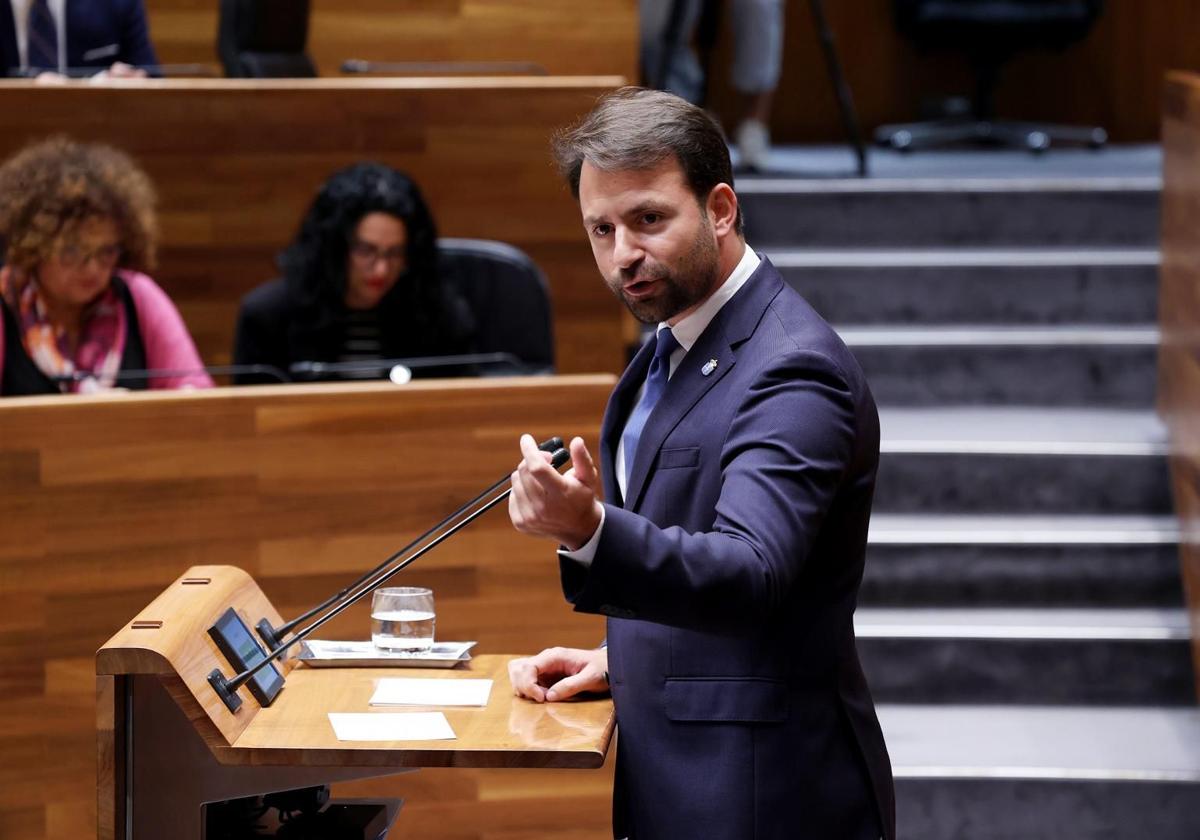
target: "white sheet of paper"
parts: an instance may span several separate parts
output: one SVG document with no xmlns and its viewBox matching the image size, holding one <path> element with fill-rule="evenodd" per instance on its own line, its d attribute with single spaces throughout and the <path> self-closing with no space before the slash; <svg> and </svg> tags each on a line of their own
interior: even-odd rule
<svg viewBox="0 0 1200 840">
<path fill-rule="evenodd" d="M 486 706 L 492 686 L 492 679 L 385 678 L 379 680 L 376 690 L 370 701 L 370 705 L 472 706 Z"/>
<path fill-rule="evenodd" d="M 339 741 L 404 741 L 457 739 L 443 712 L 409 712 L 405 713 L 327 713 Z"/>
</svg>

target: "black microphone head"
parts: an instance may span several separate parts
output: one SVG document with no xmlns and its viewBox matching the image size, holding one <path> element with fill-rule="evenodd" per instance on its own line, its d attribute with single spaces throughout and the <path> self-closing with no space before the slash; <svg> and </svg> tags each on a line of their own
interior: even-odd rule
<svg viewBox="0 0 1200 840">
<path fill-rule="evenodd" d="M 563 438 L 555 436 L 548 439 L 538 444 L 539 450 L 553 453 L 564 448 Z"/>
<path fill-rule="evenodd" d="M 555 469 L 560 468 L 570 460 L 570 455 L 569 451 L 563 448 L 560 448 L 553 453 L 551 462 Z"/>
</svg>

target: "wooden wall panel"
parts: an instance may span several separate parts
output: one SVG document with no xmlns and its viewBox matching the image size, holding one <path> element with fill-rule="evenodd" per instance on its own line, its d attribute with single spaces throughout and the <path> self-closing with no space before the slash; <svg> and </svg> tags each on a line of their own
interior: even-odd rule
<svg viewBox="0 0 1200 840">
<path fill-rule="evenodd" d="M 1167 78 L 1163 100 L 1164 181 L 1162 207 L 1162 265 L 1160 275 L 1160 325 L 1162 333 L 1159 368 L 1158 409 L 1170 429 L 1172 446 L 1171 467 L 1174 495 L 1184 537 L 1181 554 L 1185 589 L 1191 620 L 1195 669 L 1200 678 L 1200 75 L 1173 73 Z"/>
<path fill-rule="evenodd" d="M 536 60 L 553 73 L 614 73 L 637 79 L 637 5 L 631 0 L 588 5 L 584 14 L 573 0 L 314 0 L 311 36 L 312 52 L 322 74 L 336 74 L 342 60 L 351 57 L 412 60 Z M 1116 141 L 1148 141 L 1160 136 L 1159 85 L 1169 69 L 1200 70 L 1200 5 L 1192 0 L 1108 0 L 1104 13 L 1087 38 L 1061 53 L 1028 53 L 1012 61 L 997 95 L 1002 116 L 1104 125 Z M 894 30 L 891 0 L 856 0 L 825 4 L 863 123 L 869 129 L 884 123 L 915 119 L 921 99 L 973 92 L 973 77 L 961 55 L 920 53 Z M 841 125 L 813 27 L 808 0 L 787 0 L 783 75 L 772 121 L 776 138 L 784 141 L 827 142 L 842 139 Z M 147 0 L 152 32 L 164 62 L 215 62 L 216 0 Z M 732 127 L 740 107 L 727 79 L 731 46 L 726 32 L 718 47 L 712 86 L 713 106 Z"/>
<path fill-rule="evenodd" d="M 997 97 L 997 110 L 1003 117 L 1104 125 L 1114 141 L 1149 141 L 1159 137 L 1161 79 L 1171 69 L 1200 70 L 1200 5 L 1193 0 L 1107 0 L 1102 16 L 1086 38 L 1062 52 L 1032 52 L 1016 57 L 1005 71 Z M 923 54 L 894 30 L 891 0 L 848 0 L 824 4 L 863 124 L 868 131 L 881 124 L 916 119 L 921 100 L 973 93 L 974 78 L 961 54 Z M 774 133 L 779 140 L 813 142 L 840 141 L 844 135 L 812 21 L 808 0 L 787 0 L 783 73 L 772 117 Z M 725 34 L 715 59 L 712 102 L 729 127 L 736 122 L 739 106 L 727 79 L 731 43 Z"/>
<path fill-rule="evenodd" d="M 322 76 L 337 76 L 343 61 L 354 58 L 376 61 L 532 61 L 554 75 L 618 75 L 637 78 L 637 0 L 611 0 L 582 7 L 572 0 L 312 0 L 308 50 Z M 163 63 L 219 63 L 216 57 L 217 0 L 145 0 L 152 36 Z"/>
<path fill-rule="evenodd" d="M 513 467 L 519 433 L 583 435 L 593 448 L 612 376 L 385 385 L 286 386 L 92 398 L 9 399 L 0 404 L 0 782 L 0 838 L 90 838 L 96 826 L 94 651 L 184 570 L 195 564 L 231 564 L 250 572 L 283 615 L 292 617 L 336 590 Z M 495 510 L 402 574 L 405 582 L 435 588 L 439 638 L 479 640 L 481 652 L 532 652 L 550 644 L 593 645 L 603 636 L 603 619 L 574 613 L 562 598 L 552 544 L 515 534 L 503 510 Z M 609 835 L 610 769 L 566 774 L 526 771 L 428 771 L 339 787 L 345 796 L 382 791 L 407 798 L 403 835 L 439 838 L 540 835 L 599 839 Z M 366 638 L 368 607 L 360 604 L 330 624 L 325 638 Z"/>
<path fill-rule="evenodd" d="M 550 132 L 586 111 L 600 94 L 621 82 L 617 77 L 526 77 L 489 79 L 368 79 L 259 82 L 243 80 L 186 81 L 168 80 L 52 88 L 23 81 L 0 82 L 0 158 L 30 141 L 66 131 L 78 139 L 107 141 L 128 151 L 149 171 L 159 190 L 163 241 L 157 279 L 178 304 L 207 364 L 224 364 L 230 359 L 238 301 L 247 291 L 275 275 L 274 256 L 290 241 L 316 189 L 331 172 L 362 159 L 380 160 L 410 172 L 422 186 L 443 235 L 504 240 L 524 249 L 546 272 L 553 297 L 559 372 L 618 371 L 622 368 L 621 308 L 598 276 L 574 201 L 552 167 L 548 147 Z"/>
</svg>

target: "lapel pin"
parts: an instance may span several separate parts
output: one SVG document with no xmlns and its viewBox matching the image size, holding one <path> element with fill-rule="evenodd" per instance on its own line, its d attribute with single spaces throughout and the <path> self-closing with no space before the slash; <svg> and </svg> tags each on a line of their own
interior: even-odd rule
<svg viewBox="0 0 1200 840">
<path fill-rule="evenodd" d="M 701 369 L 702 375 L 708 377 L 717 367 L 718 361 L 715 357 L 706 362 Z"/>
</svg>

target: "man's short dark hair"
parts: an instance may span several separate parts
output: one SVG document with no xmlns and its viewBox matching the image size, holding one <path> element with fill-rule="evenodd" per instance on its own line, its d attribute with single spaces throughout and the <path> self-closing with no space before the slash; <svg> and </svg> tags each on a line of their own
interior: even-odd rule
<svg viewBox="0 0 1200 840">
<path fill-rule="evenodd" d="M 707 112 L 670 93 L 634 87 L 624 87 L 602 97 L 588 114 L 572 125 L 555 133 L 552 143 L 555 159 L 574 196 L 578 199 L 581 168 L 585 160 L 600 170 L 611 171 L 652 169 L 671 157 L 678 162 L 698 202 L 704 206 L 713 188 L 721 182 L 733 186 L 734 181 L 727 142 L 719 124 Z M 742 213 L 739 206 L 735 229 L 740 236 L 743 229 Z"/>
</svg>

